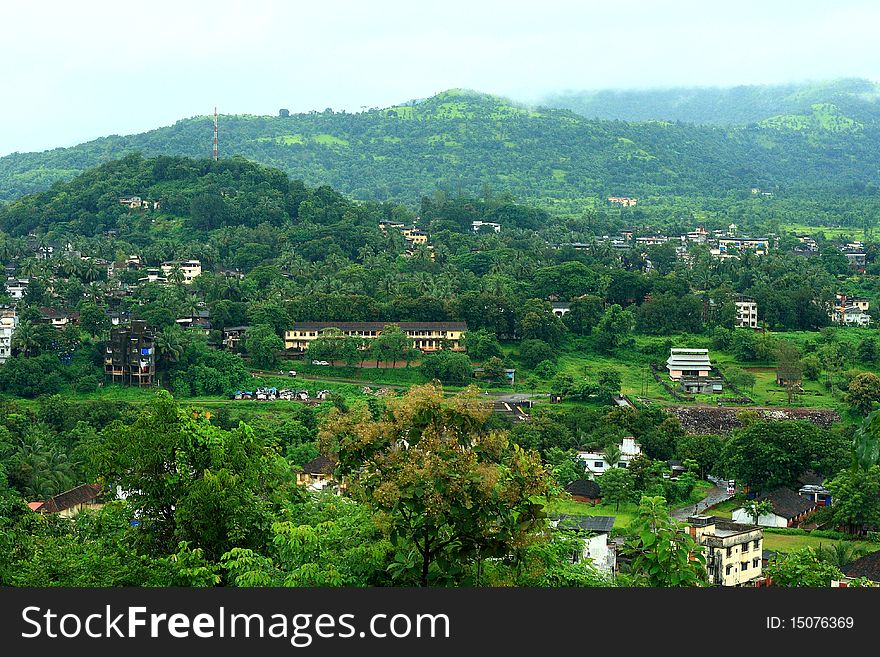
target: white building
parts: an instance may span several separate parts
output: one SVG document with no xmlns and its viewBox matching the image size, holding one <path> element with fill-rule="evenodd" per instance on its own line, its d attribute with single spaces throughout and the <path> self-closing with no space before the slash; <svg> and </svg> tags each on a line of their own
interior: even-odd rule
<svg viewBox="0 0 880 657">
<path fill-rule="evenodd" d="M 172 272 L 179 268 L 183 276 L 183 282 L 186 286 L 192 284 L 193 280 L 202 273 L 202 268 L 199 260 L 189 260 L 185 261 L 171 261 L 162 263 L 161 268 L 166 278 L 170 276 Z"/>
<path fill-rule="evenodd" d="M 553 314 L 560 318 L 567 314 L 570 310 L 571 304 L 568 302 L 551 302 Z"/>
<path fill-rule="evenodd" d="M 632 437 L 624 437 L 619 447 L 621 453 L 619 462 L 615 464 L 609 464 L 602 453 L 591 451 L 578 451 L 578 457 L 585 463 L 587 471 L 595 475 L 600 475 L 612 467 L 627 468 L 630 461 L 642 454 L 641 445 Z"/>
<path fill-rule="evenodd" d="M 758 315 L 757 304 L 754 299 L 747 297 L 740 297 L 735 301 L 736 313 L 735 325 L 739 328 L 747 328 L 758 329 Z"/>
<path fill-rule="evenodd" d="M 5 308 L 0 310 L 0 364 L 5 363 L 12 353 L 12 338 L 15 330 L 18 324 L 18 318 L 14 309 Z"/>
<path fill-rule="evenodd" d="M 158 268 L 148 268 L 146 271 L 146 276 L 138 278 L 138 284 L 153 283 L 164 284 L 168 284 L 168 279 L 162 275 L 162 270 Z"/>
<path fill-rule="evenodd" d="M 478 220 L 474 220 L 472 223 L 472 229 L 474 232 L 478 232 L 484 227 L 491 227 L 495 233 L 500 233 L 501 229 L 501 223 L 485 222 Z"/>
<path fill-rule="evenodd" d="M 708 349 L 692 348 L 672 348 L 671 353 L 667 361 L 666 367 L 672 380 L 679 380 L 683 377 L 709 377 L 712 367 L 708 354 Z"/>
<path fill-rule="evenodd" d="M 589 561 L 600 572 L 607 575 L 613 575 L 616 571 L 617 562 L 614 544 L 609 544 L 609 536 L 616 518 L 609 516 L 578 516 L 562 515 L 551 521 L 551 527 L 571 530 L 577 533 L 582 545 L 582 550 L 572 555 L 572 562 Z"/>
<path fill-rule="evenodd" d="M 29 282 L 29 278 L 7 278 L 5 285 L 7 291 L 11 298 L 16 301 L 22 299 L 27 292 Z"/>
<path fill-rule="evenodd" d="M 637 237 L 635 240 L 636 244 L 640 246 L 649 246 L 660 245 L 664 244 L 669 241 L 669 237 L 662 235 L 657 235 L 653 236 L 649 236 Z"/>
<path fill-rule="evenodd" d="M 789 489 L 780 488 L 758 498 L 757 502 L 768 501 L 772 509 L 769 513 L 763 514 L 758 517 L 757 525 L 765 527 L 773 527 L 784 528 L 796 526 L 802 522 L 808 514 L 817 509 L 819 505 L 815 498 L 811 498 Z M 731 517 L 734 522 L 747 523 L 754 523 L 754 518 L 745 506 L 732 511 Z"/>
<path fill-rule="evenodd" d="M 847 297 L 846 295 L 838 293 L 831 314 L 831 318 L 834 323 L 841 324 L 847 326 L 855 326 L 866 327 L 870 325 L 871 321 L 871 317 L 868 313 L 870 303 L 867 298 L 859 297 Z"/>
</svg>

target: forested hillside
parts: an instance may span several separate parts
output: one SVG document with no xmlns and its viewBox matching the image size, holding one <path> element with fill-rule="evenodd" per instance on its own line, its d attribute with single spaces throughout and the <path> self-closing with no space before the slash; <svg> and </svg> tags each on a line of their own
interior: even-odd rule
<svg viewBox="0 0 880 657">
<path fill-rule="evenodd" d="M 665 122 L 592 121 L 567 110 L 529 110 L 499 98 L 471 92 L 449 91 L 415 104 L 353 114 L 329 111 L 283 116 L 220 116 L 220 151 L 223 156 L 239 155 L 277 168 L 311 185 L 328 184 L 353 198 L 402 201 L 411 205 L 437 189 L 455 193 L 506 192 L 548 208 L 557 203 L 586 207 L 609 195 L 648 196 L 718 196 L 758 187 L 779 194 L 824 193 L 871 194 L 880 182 L 880 128 L 871 114 L 855 114 L 832 101 L 811 104 L 807 119 L 781 117 L 744 127 L 699 126 Z M 94 165 L 138 150 L 146 155 L 171 154 L 199 157 L 210 154 L 212 129 L 210 117 L 195 117 L 139 135 L 107 137 L 71 148 L 38 153 L 14 154 L 0 158 L 0 199 L 9 200 L 65 180 Z"/>
<path fill-rule="evenodd" d="M 641 90 L 622 90 L 570 91 L 546 96 L 541 102 L 547 106 L 567 109 L 589 118 L 609 120 L 640 121 L 661 120 L 720 125 L 743 125 L 760 122 L 772 117 L 792 115 L 810 115 L 815 104 L 834 104 L 859 121 L 874 121 L 880 114 L 880 106 L 877 102 L 878 86 L 865 79 L 843 79 L 828 82 L 778 85 L 753 85 L 728 88 L 703 87 Z"/>
</svg>

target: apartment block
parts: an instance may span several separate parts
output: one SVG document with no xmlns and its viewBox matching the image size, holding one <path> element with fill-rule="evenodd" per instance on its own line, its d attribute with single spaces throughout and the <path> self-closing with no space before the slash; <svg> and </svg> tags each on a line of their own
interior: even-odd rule
<svg viewBox="0 0 880 657">
<path fill-rule="evenodd" d="M 155 335 L 152 329 L 143 320 L 133 320 L 130 325 L 113 327 L 105 349 L 105 373 L 113 383 L 146 387 L 153 385 L 155 381 L 156 370 Z"/>
<path fill-rule="evenodd" d="M 724 586 L 753 586 L 764 579 L 762 568 L 763 530 L 756 525 L 737 523 L 714 516 L 690 516 L 687 520 L 689 534 L 705 549 L 706 565 L 710 582 L 715 585 Z"/>
</svg>

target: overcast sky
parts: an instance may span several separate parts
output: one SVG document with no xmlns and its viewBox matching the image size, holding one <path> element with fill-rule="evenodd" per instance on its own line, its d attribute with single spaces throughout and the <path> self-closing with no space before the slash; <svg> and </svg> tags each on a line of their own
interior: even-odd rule
<svg viewBox="0 0 880 657">
<path fill-rule="evenodd" d="M 216 104 L 221 113 L 275 114 L 282 106 L 294 111 L 381 107 L 460 86 L 528 101 L 549 92 L 575 89 L 720 86 L 858 77 L 880 80 L 880 52 L 876 32 L 880 19 L 880 3 L 862 0 L 663 0 L 530 0 L 444 0 L 436 2 L 413 0 L 149 0 L 46 0 L 0 5 L 0 74 L 4 91 L 0 111 L 0 154 L 72 145 L 98 136 L 140 132 L 190 116 L 210 114 Z"/>
</svg>

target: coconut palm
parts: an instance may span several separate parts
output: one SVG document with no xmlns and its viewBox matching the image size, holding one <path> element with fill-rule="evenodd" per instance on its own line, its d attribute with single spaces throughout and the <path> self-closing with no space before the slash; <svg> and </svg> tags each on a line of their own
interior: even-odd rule
<svg viewBox="0 0 880 657">
<path fill-rule="evenodd" d="M 846 566 L 869 553 L 863 546 L 855 545 L 851 542 L 840 541 L 829 545 L 820 544 L 816 551 L 816 555 L 820 560 L 831 564 L 842 570 Z"/>
<path fill-rule="evenodd" d="M 155 347 L 158 353 L 157 364 L 157 369 L 161 372 L 166 373 L 172 364 L 178 361 L 182 355 L 185 347 L 185 342 L 183 332 L 176 324 L 175 326 L 165 327 L 156 334 L 155 341 Z"/>
<path fill-rule="evenodd" d="M 603 459 L 607 462 L 610 468 L 614 468 L 621 461 L 622 453 L 619 445 L 612 443 L 605 447 L 602 452 Z"/>
<path fill-rule="evenodd" d="M 28 320 L 22 320 L 15 329 L 12 338 L 12 345 L 18 352 L 23 353 L 25 357 L 31 356 L 34 351 L 40 349 L 43 343 L 41 333 L 37 325 Z"/>
</svg>

